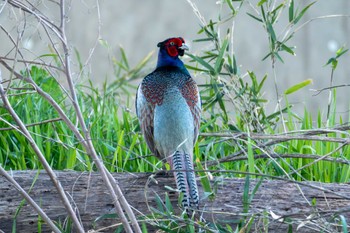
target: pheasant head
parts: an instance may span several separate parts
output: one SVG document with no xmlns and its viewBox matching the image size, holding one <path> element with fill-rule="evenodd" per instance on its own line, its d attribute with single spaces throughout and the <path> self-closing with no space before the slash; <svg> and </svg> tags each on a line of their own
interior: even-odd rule
<svg viewBox="0 0 350 233">
<path fill-rule="evenodd" d="M 165 66 L 174 66 L 182 68 L 184 66 L 183 62 L 179 59 L 179 56 L 183 56 L 185 51 L 189 49 L 189 48 L 185 43 L 184 39 L 180 37 L 173 37 L 175 38 L 170 38 L 158 43 L 159 51 L 158 57 L 157 68 Z"/>
</svg>

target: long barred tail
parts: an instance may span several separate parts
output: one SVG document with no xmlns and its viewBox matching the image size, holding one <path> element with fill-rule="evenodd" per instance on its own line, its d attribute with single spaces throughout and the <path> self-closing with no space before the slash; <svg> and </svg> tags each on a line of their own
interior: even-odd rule
<svg viewBox="0 0 350 233">
<path fill-rule="evenodd" d="M 183 194 L 183 199 L 182 204 L 185 209 L 189 207 L 198 209 L 199 202 L 199 198 L 198 191 L 193 165 L 192 159 L 190 155 L 184 152 L 176 151 L 172 158 L 172 163 L 177 187 Z"/>
</svg>

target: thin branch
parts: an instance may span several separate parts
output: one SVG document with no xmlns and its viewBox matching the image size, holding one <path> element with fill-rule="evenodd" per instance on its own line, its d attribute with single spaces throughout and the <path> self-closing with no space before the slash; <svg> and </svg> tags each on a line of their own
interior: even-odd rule
<svg viewBox="0 0 350 233">
<path fill-rule="evenodd" d="M 100 41 L 101 37 L 101 28 L 102 24 L 101 17 L 100 9 L 99 0 L 96 0 L 96 5 L 97 17 L 98 23 L 97 32 L 97 36 L 93 45 L 92 48 L 90 48 L 89 54 L 86 60 L 77 77 L 78 81 L 80 79 L 81 75 L 82 75 L 85 68 L 86 67 L 90 64 L 92 57 L 97 46 L 99 41 Z"/>
<path fill-rule="evenodd" d="M 28 7 L 21 2 L 20 2 L 16 0 L 8 0 L 8 3 L 12 6 L 16 8 L 18 8 L 36 17 L 39 21 L 41 23 L 48 27 L 56 34 L 58 38 L 62 41 L 63 39 L 61 36 L 60 29 L 48 18 L 44 15 L 39 12 L 39 10 L 32 5 L 30 6 L 32 7 Z"/>
<path fill-rule="evenodd" d="M 28 203 L 28 204 L 32 206 L 35 210 L 48 225 L 55 233 L 61 233 L 61 231 L 52 221 L 41 208 L 30 196 L 16 181 L 15 179 L 6 172 L 0 164 L 0 175 L 4 176 L 20 193 L 23 197 Z"/>
<path fill-rule="evenodd" d="M 291 136 L 287 135 L 268 135 L 254 134 L 250 134 L 249 136 L 245 133 L 240 133 L 236 134 L 236 136 L 233 135 L 229 136 L 228 134 L 216 133 L 203 133 L 205 134 L 201 134 L 201 136 L 208 137 L 221 137 L 230 138 L 235 140 L 242 139 L 247 139 L 249 138 L 255 140 L 261 140 L 276 139 L 274 140 L 269 142 L 264 145 L 265 146 L 269 146 L 283 142 L 293 140 L 304 140 L 319 141 L 328 142 L 339 143 L 350 144 L 350 138 L 341 138 L 316 136 L 300 135 L 295 135 Z"/>
<path fill-rule="evenodd" d="M 5 57 L 0 57 L 1 60 L 6 60 L 19 62 L 27 64 L 38 65 L 52 68 L 62 72 L 63 72 L 65 71 L 61 68 L 53 65 L 48 64 L 44 62 L 31 61 L 29 60 L 17 59 Z"/>
<path fill-rule="evenodd" d="M 337 85 L 324 88 L 320 89 L 313 89 L 311 90 L 317 93 L 313 94 L 313 96 L 317 96 L 318 95 L 322 92 L 326 90 L 329 90 L 342 87 L 346 87 L 350 86 L 350 84 L 344 84 L 340 85 Z"/>
<path fill-rule="evenodd" d="M 312 159 L 317 160 L 317 162 L 321 160 L 330 162 L 343 164 L 350 165 L 350 160 L 343 159 L 317 155 L 311 154 L 280 154 L 275 153 L 271 154 L 255 154 L 254 156 L 254 160 L 260 159 L 264 159 L 277 158 L 275 159 L 284 158 L 295 158 Z M 230 157 L 230 159 L 225 161 L 221 160 L 215 161 L 206 161 L 205 164 L 207 166 L 211 166 L 224 162 L 230 162 L 248 160 L 247 156 L 233 156 L 235 157 Z"/>
<path fill-rule="evenodd" d="M 55 118 L 53 119 L 45 120 L 43 121 L 30 124 L 25 125 L 26 128 L 44 124 L 60 121 L 63 119 L 59 118 Z M 14 130 L 16 128 L 20 128 L 17 126 L 12 126 L 14 127 L 0 128 L 0 131 L 5 131 Z"/>
<path fill-rule="evenodd" d="M 346 18 L 350 18 L 350 15 L 324 15 L 326 16 L 321 16 L 313 18 L 305 22 L 298 27 L 294 30 L 293 34 L 295 33 L 313 21 L 321 19 L 338 18 L 344 17 Z"/>
</svg>

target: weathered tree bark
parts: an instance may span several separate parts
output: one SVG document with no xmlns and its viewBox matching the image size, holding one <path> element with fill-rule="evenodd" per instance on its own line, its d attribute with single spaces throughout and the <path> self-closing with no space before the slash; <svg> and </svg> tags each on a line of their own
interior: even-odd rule
<svg viewBox="0 0 350 233">
<path fill-rule="evenodd" d="M 269 232 L 287 232 L 289 222 L 294 231 L 298 225 L 306 224 L 297 231 L 300 232 L 319 232 L 321 227 L 326 227 L 325 222 L 338 223 L 339 215 L 343 215 L 349 224 L 350 220 L 350 185 L 344 184 L 324 184 L 313 182 L 308 182 L 303 185 L 298 185 L 288 181 L 265 180 L 261 184 L 250 203 L 247 216 L 255 218 L 251 232 L 268 228 Z M 111 219 L 103 219 L 95 221 L 99 217 L 114 213 L 114 206 L 98 173 L 62 171 L 56 172 L 65 190 L 69 195 L 77 210 L 84 225 L 86 231 L 110 226 L 102 232 L 113 232 L 116 227 L 111 225 L 120 223 L 117 218 Z M 156 208 L 156 194 L 163 198 L 167 191 L 173 204 L 177 210 L 178 197 L 176 193 L 165 188 L 165 186 L 176 187 L 172 176 L 164 175 L 149 179 L 151 174 L 147 173 L 130 174 L 126 173 L 116 173 L 114 174 L 128 201 L 138 211 L 138 215 L 150 213 L 149 206 Z M 228 224 L 234 227 L 243 217 L 243 196 L 245 179 L 225 179 L 212 185 L 218 190 L 215 200 L 202 200 L 200 209 L 205 211 L 204 217 L 208 223 L 222 224 L 224 226 Z M 66 219 L 67 215 L 49 178 L 46 173 L 41 172 L 34 184 L 30 193 L 34 200 L 41 205 L 44 210 L 53 220 L 62 222 Z M 22 198 L 10 183 L 0 175 L 0 231 L 11 232 L 15 214 L 20 205 Z M 16 226 L 17 232 L 38 232 L 38 216 L 28 204 L 24 204 L 16 220 Z M 11 173 L 15 179 L 25 190 L 29 190 L 37 171 L 15 171 Z M 259 181 L 250 179 L 250 194 Z M 328 229 L 334 232 L 341 227 L 329 224 Z M 48 228 L 43 223 L 42 227 L 43 232 L 47 232 Z M 309 185 L 320 187 L 331 192 L 317 189 Z M 205 197 L 201 188 L 199 187 L 201 197 Z M 155 229 L 155 227 L 148 224 L 149 229 Z"/>
</svg>

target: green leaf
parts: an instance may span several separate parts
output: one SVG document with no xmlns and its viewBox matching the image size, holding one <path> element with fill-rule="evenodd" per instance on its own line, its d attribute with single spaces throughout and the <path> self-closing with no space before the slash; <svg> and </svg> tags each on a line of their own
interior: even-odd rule
<svg viewBox="0 0 350 233">
<path fill-rule="evenodd" d="M 205 172 L 202 172 L 205 170 L 201 163 L 199 159 L 197 158 L 195 162 L 198 169 L 199 171 L 200 169 L 199 175 L 200 179 L 204 192 L 211 193 L 213 193 L 208 176 Z M 195 146 L 198 147 L 198 145 Z"/>
<path fill-rule="evenodd" d="M 168 212 L 172 213 L 174 211 L 173 208 L 172 204 L 169 197 L 168 193 L 166 191 L 165 196 L 165 205 L 167 209 L 167 213 Z"/>
<path fill-rule="evenodd" d="M 109 49 L 109 45 L 107 41 L 101 38 L 97 41 L 102 45 L 102 46 L 108 49 Z"/>
<path fill-rule="evenodd" d="M 310 79 L 306 79 L 308 80 L 305 80 L 291 87 L 286 90 L 285 90 L 284 94 L 287 95 L 293 93 L 306 86 L 312 83 L 312 80 Z"/>
<path fill-rule="evenodd" d="M 271 23 L 267 22 L 267 30 L 270 35 L 271 39 L 271 43 L 273 43 L 273 44 L 277 41 L 276 39 L 276 35 L 274 31 L 273 27 Z"/>
<path fill-rule="evenodd" d="M 294 57 L 295 55 L 295 54 L 291 47 L 286 46 L 284 43 L 280 43 L 281 49 L 293 55 Z"/>
<path fill-rule="evenodd" d="M 336 56 L 329 59 L 325 65 L 323 66 L 326 66 L 330 64 L 331 64 L 332 69 L 335 70 L 337 66 L 338 62 L 338 58 L 340 57 L 348 51 L 349 49 L 344 50 L 344 47 L 343 46 L 336 51 Z"/>
<path fill-rule="evenodd" d="M 257 103 L 266 103 L 269 101 L 265 99 L 251 99 L 250 101 Z"/>
<path fill-rule="evenodd" d="M 194 42 L 202 42 L 213 41 L 213 38 L 200 38 L 202 39 L 196 39 L 192 41 Z"/>
<path fill-rule="evenodd" d="M 263 22 L 263 20 L 247 12 L 247 16 L 248 15 L 254 19 L 260 22 Z"/>
<path fill-rule="evenodd" d="M 303 16 L 306 12 L 312 5 L 316 3 L 316 2 L 317 1 L 313 2 L 306 6 L 298 15 L 298 17 L 297 15 L 293 21 L 293 24 L 297 24 L 297 23 Z"/>
<path fill-rule="evenodd" d="M 145 57 L 137 64 L 133 70 L 132 70 L 134 74 L 137 74 L 141 69 L 145 67 L 145 66 L 149 61 L 151 59 L 154 52 L 150 52 L 150 53 L 145 56 L 147 57 Z M 137 78 L 137 76 L 134 77 Z"/>
<path fill-rule="evenodd" d="M 316 207 L 317 202 L 316 198 L 313 198 L 311 203 L 313 207 Z"/>
<path fill-rule="evenodd" d="M 233 68 L 233 72 L 236 76 L 238 73 L 238 67 L 236 61 L 235 55 L 231 56 L 233 57 L 233 66 L 234 70 Z"/>
<path fill-rule="evenodd" d="M 185 67 L 188 69 L 200 72 L 209 72 L 206 70 L 202 69 L 192 66 L 186 64 Z"/>
<path fill-rule="evenodd" d="M 341 219 L 342 231 L 343 233 L 347 233 L 348 231 L 347 223 L 346 219 L 343 215 L 339 215 L 340 219 Z"/>
<path fill-rule="evenodd" d="M 260 179 L 259 179 L 251 193 L 249 200 L 249 202 L 252 202 L 254 197 L 261 185 L 264 179 L 263 175 L 262 177 L 261 175 Z"/>
<path fill-rule="evenodd" d="M 273 113 L 266 117 L 266 120 L 270 121 L 274 119 L 279 117 L 281 111 L 283 113 L 289 112 L 287 111 L 293 107 L 293 105 L 288 105 L 288 106 L 284 108 L 280 111 L 279 110 Z"/>
<path fill-rule="evenodd" d="M 216 60 L 214 67 L 214 68 L 216 74 L 220 73 L 223 62 L 223 57 L 228 46 L 228 41 L 229 43 L 228 37 L 227 35 L 223 42 L 219 53 Z"/>
<path fill-rule="evenodd" d="M 267 78 L 267 74 L 265 74 L 265 75 L 260 83 L 258 87 L 258 92 L 260 92 Z"/>
<path fill-rule="evenodd" d="M 227 70 L 231 73 L 235 75 L 237 75 L 238 71 L 237 63 L 236 62 L 235 56 L 233 53 L 232 57 L 232 59 L 230 55 L 227 55 L 228 64 L 226 64 L 227 66 Z"/>
<path fill-rule="evenodd" d="M 260 0 L 257 5 L 258 7 L 259 5 L 259 7 L 267 1 L 268 0 Z"/>
<path fill-rule="evenodd" d="M 248 74 L 252 81 L 252 87 L 256 87 L 257 85 L 257 79 L 255 73 L 253 72 L 248 71 Z"/>
<path fill-rule="evenodd" d="M 250 175 L 247 175 L 245 179 L 243 194 L 243 212 L 244 214 L 248 213 L 250 205 L 249 191 L 250 183 Z"/>
<path fill-rule="evenodd" d="M 333 60 L 337 60 L 333 57 L 331 58 L 330 58 L 324 66 L 326 66 L 333 62 Z"/>
<path fill-rule="evenodd" d="M 261 12 L 263 19 L 264 22 L 268 21 L 266 20 L 266 16 L 265 11 L 263 6 L 261 6 Z"/>
<path fill-rule="evenodd" d="M 284 3 L 281 3 L 280 5 L 276 7 L 273 11 L 271 11 L 270 15 L 272 16 L 271 20 L 271 24 L 275 23 L 276 20 L 278 15 L 280 14 L 278 14 L 279 8 L 280 10 L 283 6 L 284 8 Z"/>
<path fill-rule="evenodd" d="M 334 61 L 333 59 L 331 65 L 333 70 L 335 70 L 337 66 L 338 62 L 337 58 L 336 60 L 335 58 Z"/>
<path fill-rule="evenodd" d="M 113 213 L 109 214 L 104 214 L 98 217 L 94 220 L 95 223 L 102 220 L 107 219 L 115 219 L 119 216 L 117 214 Z"/>
<path fill-rule="evenodd" d="M 215 71 L 213 67 L 203 59 L 202 58 L 191 54 L 186 54 L 194 60 L 196 61 L 204 67 L 207 68 L 208 71 L 213 74 L 215 73 Z"/>
<path fill-rule="evenodd" d="M 255 163 L 253 147 L 254 147 L 253 144 L 254 144 L 253 139 L 252 141 L 250 137 L 250 133 L 247 128 L 248 137 L 247 144 L 247 149 L 248 165 L 248 169 L 249 173 L 255 173 Z M 255 176 L 252 176 L 252 178 L 255 178 Z"/>
<path fill-rule="evenodd" d="M 284 61 L 280 56 L 278 52 L 274 52 L 273 55 L 279 59 L 283 64 L 284 62 Z"/>
<path fill-rule="evenodd" d="M 82 64 L 81 57 L 79 51 L 75 48 L 74 47 L 74 51 L 77 58 L 77 61 L 79 65 L 79 70 L 82 71 L 83 67 L 83 62 Z"/>
<path fill-rule="evenodd" d="M 271 11 L 271 14 L 275 14 L 279 12 L 277 11 L 284 6 L 284 3 L 281 3 L 281 4 L 277 6 L 274 10 Z"/>
<path fill-rule="evenodd" d="M 347 52 L 349 49 L 344 50 L 344 46 L 343 46 L 337 50 L 336 53 L 336 58 L 338 58 Z"/>
<path fill-rule="evenodd" d="M 39 56 L 38 57 L 38 58 L 49 57 L 54 57 L 55 58 L 59 56 L 56 54 L 44 54 Z"/>
<path fill-rule="evenodd" d="M 216 100 L 219 104 L 220 108 L 223 112 L 222 116 L 225 123 L 227 123 L 228 119 L 227 110 L 226 112 L 226 107 L 223 101 L 223 95 L 222 93 L 218 91 L 216 96 Z"/>
<path fill-rule="evenodd" d="M 289 10 L 289 22 L 291 23 L 293 21 L 294 17 L 294 0 L 292 0 L 290 1 Z"/>
<path fill-rule="evenodd" d="M 227 5 L 228 5 L 231 10 L 233 15 L 235 15 L 236 11 L 232 4 L 231 0 L 226 0 Z"/>
<path fill-rule="evenodd" d="M 263 59 L 262 57 L 262 61 L 266 60 L 268 57 L 272 55 L 271 51 L 270 53 L 268 53 Z"/>
<path fill-rule="evenodd" d="M 155 200 L 158 210 L 162 212 L 165 212 L 164 205 L 162 200 L 159 195 L 156 194 L 155 196 Z"/>
<path fill-rule="evenodd" d="M 124 49 L 122 48 L 124 47 L 120 47 L 121 57 L 122 55 L 122 60 L 128 71 L 130 69 L 129 66 L 127 57 Z"/>
</svg>

